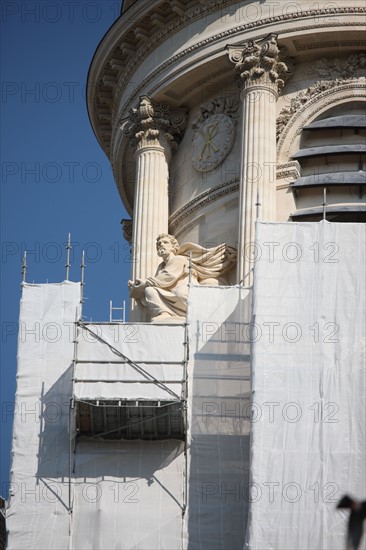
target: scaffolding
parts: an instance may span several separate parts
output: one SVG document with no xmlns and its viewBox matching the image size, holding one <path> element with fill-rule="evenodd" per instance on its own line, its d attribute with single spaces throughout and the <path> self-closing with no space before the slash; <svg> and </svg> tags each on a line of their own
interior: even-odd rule
<svg viewBox="0 0 366 550">
<path fill-rule="evenodd" d="M 181 325 L 157 325 L 146 323 L 139 324 L 118 322 L 108 323 L 83 322 L 80 317 L 75 321 L 72 390 L 69 420 L 69 513 L 72 518 L 74 503 L 73 488 L 77 447 L 82 442 L 87 444 L 97 440 L 111 441 L 137 440 L 154 442 L 160 440 L 181 440 L 184 446 L 184 479 L 181 502 L 178 502 L 183 518 L 187 505 L 187 367 L 189 355 L 187 322 Z M 112 332 L 114 341 L 109 338 Z M 133 337 L 139 333 L 139 339 Z"/>
<path fill-rule="evenodd" d="M 76 330 L 73 384 L 73 400 L 75 408 L 75 426 L 77 439 L 83 436 L 94 438 L 155 440 L 162 439 L 185 439 L 185 417 L 187 386 L 188 341 L 186 324 L 180 325 L 162 325 L 123 323 L 90 323 L 79 320 L 76 324 Z M 159 338 L 163 333 L 162 346 L 165 339 L 169 344 L 169 349 L 159 350 Z M 139 345 L 140 341 L 134 338 L 135 330 L 144 341 L 144 348 Z M 177 348 L 177 339 L 181 337 L 181 349 Z M 112 343 L 110 337 L 111 332 L 114 338 Z"/>
</svg>

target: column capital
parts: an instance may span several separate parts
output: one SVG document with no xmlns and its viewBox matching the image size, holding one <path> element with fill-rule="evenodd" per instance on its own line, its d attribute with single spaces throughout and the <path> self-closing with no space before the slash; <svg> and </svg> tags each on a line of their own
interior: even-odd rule
<svg viewBox="0 0 366 550">
<path fill-rule="evenodd" d="M 257 41 L 249 40 L 240 45 L 234 46 L 227 46 L 228 55 L 231 62 L 234 63 L 236 71 L 238 72 L 237 79 L 238 86 L 242 89 L 242 93 L 253 87 L 261 87 L 270 89 L 277 95 L 278 91 L 284 86 L 286 80 L 292 71 L 292 63 L 287 57 L 285 48 L 279 48 L 277 42 L 277 35 L 271 34 L 265 38 Z"/>
<path fill-rule="evenodd" d="M 177 146 L 177 140 L 183 133 L 185 129 L 187 121 L 187 112 L 183 109 L 173 109 L 166 103 L 155 103 L 147 96 L 140 96 L 137 108 L 130 109 L 130 115 L 128 120 L 123 127 L 124 133 L 128 134 L 131 145 L 135 146 L 138 150 L 147 147 L 155 146 L 162 147 L 168 152 Z"/>
</svg>

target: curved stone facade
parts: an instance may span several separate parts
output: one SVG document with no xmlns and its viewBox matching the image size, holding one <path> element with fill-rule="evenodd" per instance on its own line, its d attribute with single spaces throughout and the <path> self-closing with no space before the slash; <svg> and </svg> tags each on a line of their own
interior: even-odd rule
<svg viewBox="0 0 366 550">
<path fill-rule="evenodd" d="M 363 0 L 300 2 L 261 0 L 246 2 L 227 0 L 137 0 L 123 4 L 122 14 L 103 39 L 96 52 L 89 71 L 88 96 L 89 114 L 96 136 L 111 162 L 121 198 L 136 227 L 139 217 L 149 215 L 141 202 L 141 146 L 147 135 L 140 132 L 154 131 L 155 144 L 159 149 L 160 169 L 155 158 L 144 165 L 146 190 L 149 170 L 159 179 L 157 169 L 163 172 L 153 199 L 168 216 L 168 230 L 182 242 L 191 241 L 208 247 L 224 242 L 241 250 L 254 240 L 254 220 L 318 220 L 322 218 L 324 201 L 329 221 L 363 221 L 365 214 L 365 127 L 366 43 L 364 35 L 365 7 Z M 131 117 L 141 106 L 144 97 L 150 101 L 151 114 L 146 111 L 146 128 L 140 128 L 139 137 L 131 136 Z M 185 113 L 184 127 L 177 131 L 178 116 L 156 116 L 152 112 Z M 238 267 L 237 280 L 246 283 L 244 276 L 251 265 Z M 171 137 L 164 141 L 162 131 Z M 136 207 L 137 189 L 140 203 Z"/>
</svg>

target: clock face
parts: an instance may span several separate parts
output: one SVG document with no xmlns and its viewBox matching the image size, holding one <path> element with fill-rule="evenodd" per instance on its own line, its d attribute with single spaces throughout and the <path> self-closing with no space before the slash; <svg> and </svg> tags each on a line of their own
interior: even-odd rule
<svg viewBox="0 0 366 550">
<path fill-rule="evenodd" d="M 192 142 L 193 152 L 192 159 L 193 165 L 199 172 L 207 172 L 216 168 L 228 155 L 233 145 L 235 137 L 235 127 L 230 117 L 224 114 L 215 114 L 206 119 L 198 129 L 195 134 Z"/>
</svg>

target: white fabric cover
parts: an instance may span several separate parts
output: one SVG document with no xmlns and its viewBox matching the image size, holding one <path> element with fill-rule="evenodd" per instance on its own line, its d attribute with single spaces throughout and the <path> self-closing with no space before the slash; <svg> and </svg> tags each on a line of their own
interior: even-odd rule
<svg viewBox="0 0 366 550">
<path fill-rule="evenodd" d="M 190 357 L 188 371 L 188 491 L 184 530 L 184 547 L 192 550 L 243 549 L 247 511 L 247 501 L 245 493 L 249 480 L 249 430 L 250 396 L 249 363 L 250 345 L 246 335 L 249 324 L 251 309 L 251 290 L 234 287 L 214 287 L 192 286 L 189 297 L 189 327 Z"/>
<path fill-rule="evenodd" d="M 252 486 L 249 522 L 245 546 L 254 550 L 332 550 L 343 549 L 347 513 L 335 510 L 336 502 L 344 492 L 365 499 L 365 226 L 358 224 L 313 223 L 258 223 L 254 283 L 254 316 L 251 320 L 251 291 L 234 287 L 192 287 L 189 301 L 188 470 L 186 479 L 183 448 L 181 441 L 143 442 L 103 441 L 91 438 L 77 443 L 71 489 L 72 514 L 69 514 L 69 404 L 72 393 L 73 326 L 80 297 L 80 284 L 68 282 L 44 285 L 24 285 L 21 299 L 17 381 L 13 437 L 10 498 L 7 511 L 8 549 L 149 549 L 232 550 L 243 548 L 248 511 L 249 490 Z M 114 327 L 95 324 L 95 331 L 133 360 L 143 364 L 173 387 L 179 386 L 183 353 L 184 326 L 134 325 Z M 106 344 L 82 338 L 78 350 L 76 376 L 97 388 L 93 395 L 105 395 L 105 386 L 118 388 L 118 398 L 123 398 L 127 387 L 137 387 L 137 395 L 150 386 Z M 253 412 L 251 438 L 249 446 L 249 408 Z M 125 376 L 125 382 L 112 382 L 114 377 Z M 252 356 L 252 384 L 250 388 L 250 352 Z M 185 489 L 187 509 L 182 520 Z M 101 376 L 105 382 L 88 382 Z M 150 361 L 161 361 L 160 365 L 146 365 Z M 251 475 L 249 483 L 249 453 L 251 457 Z"/>
<path fill-rule="evenodd" d="M 23 284 L 20 312 L 20 323 L 18 345 L 17 385 L 13 431 L 10 497 L 7 513 L 8 550 L 38 549 L 67 549 L 69 544 L 68 482 L 69 470 L 69 404 L 72 390 L 73 328 L 80 299 L 80 283 L 64 282 L 60 284 L 45 284 L 41 285 Z"/>
<path fill-rule="evenodd" d="M 89 324 L 80 326 L 78 335 L 77 360 L 75 372 L 74 397 L 78 400 L 111 400 L 115 399 L 176 401 L 181 398 L 184 375 L 184 327 L 179 325 L 139 324 L 132 323 L 123 325 L 109 324 Z M 141 370 L 124 359 L 118 352 L 137 364 Z M 153 378 L 164 384 L 156 384 Z"/>
<path fill-rule="evenodd" d="M 114 348 L 125 355 L 131 360 L 137 362 L 162 361 L 160 362 L 179 361 L 183 357 L 184 327 L 180 325 L 146 324 L 131 323 L 121 324 L 107 324 L 87 323 L 85 328 L 81 327 L 78 342 L 77 357 L 79 361 L 118 361 L 122 358 L 111 348 Z M 104 342 L 108 344 L 100 345 Z"/>
<path fill-rule="evenodd" d="M 70 456 L 69 407 L 72 391 L 74 344 L 74 324 L 80 299 L 80 284 L 65 282 L 61 284 L 35 285 L 24 284 L 21 302 L 18 353 L 18 378 L 13 438 L 10 500 L 7 512 L 8 550 L 41 549 L 69 549 L 116 550 L 139 548 L 148 550 L 181 548 L 182 518 L 185 462 L 183 442 L 175 440 L 151 442 L 139 441 L 106 441 L 90 438 L 78 443 Z M 144 339 L 138 343 L 141 349 L 132 354 L 134 359 L 169 358 L 174 362 L 182 360 L 184 328 L 175 326 L 145 327 L 140 328 Z M 133 375 L 127 364 L 98 364 L 95 376 L 118 376 L 121 368 L 126 376 Z M 175 363 L 159 369 L 163 377 L 178 376 Z M 94 349 L 99 350 L 103 359 L 108 347 L 94 344 Z M 89 372 L 90 365 L 80 364 L 80 373 Z M 95 331 L 108 330 L 105 325 L 99 325 Z M 150 365 L 154 373 L 161 365 Z M 117 385 L 124 392 L 127 384 Z M 73 513 L 69 514 L 69 496 Z M 70 457 L 72 468 L 69 487 Z M 124 393 L 119 393 L 117 398 L 123 398 Z M 89 355 L 94 358 L 92 346 Z"/>
<path fill-rule="evenodd" d="M 335 510 L 336 503 L 345 492 L 362 499 L 366 497 L 365 474 L 365 274 L 365 226 L 360 224 L 315 223 L 257 223 L 257 240 L 254 284 L 253 377 L 253 414 L 251 452 L 251 480 L 253 485 L 247 546 L 253 550 L 276 549 L 332 550 L 345 548 L 345 526 L 348 513 Z"/>
<path fill-rule="evenodd" d="M 181 549 L 184 455 L 184 442 L 172 440 L 150 442 L 140 441 L 94 441 L 78 443 L 75 470 L 74 515 L 72 533 L 72 548 L 76 550 L 121 550 L 126 549 L 163 550 Z"/>
</svg>

